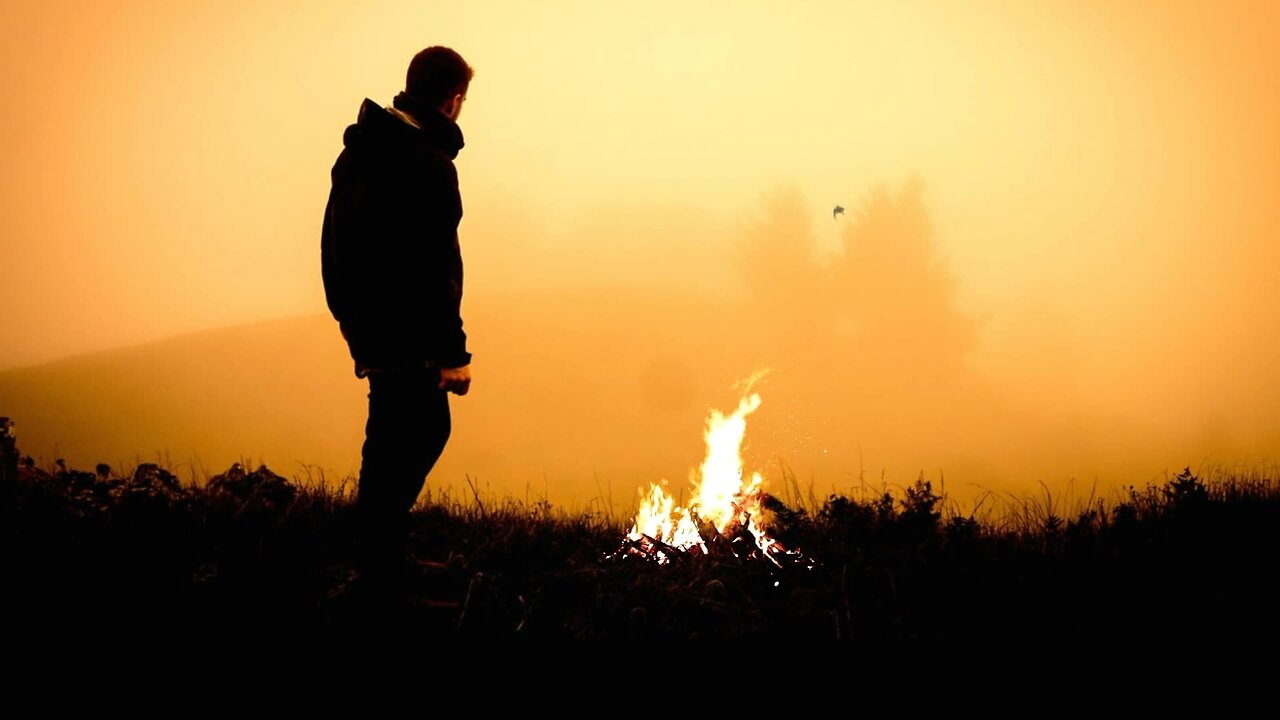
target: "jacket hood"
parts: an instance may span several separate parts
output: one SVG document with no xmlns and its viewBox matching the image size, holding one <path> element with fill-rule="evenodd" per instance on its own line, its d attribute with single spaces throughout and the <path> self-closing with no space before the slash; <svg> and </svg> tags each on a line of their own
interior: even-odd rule
<svg viewBox="0 0 1280 720">
<path fill-rule="evenodd" d="M 343 135 L 344 146 L 354 151 L 368 151 L 377 154 L 385 152 L 396 154 L 427 152 L 442 154 L 451 160 L 455 158 L 464 144 L 462 132 L 456 123 L 441 113 L 419 113 L 412 116 L 420 127 L 415 127 L 400 119 L 371 99 L 365 98 L 360 107 L 356 123 L 348 126 Z"/>
</svg>

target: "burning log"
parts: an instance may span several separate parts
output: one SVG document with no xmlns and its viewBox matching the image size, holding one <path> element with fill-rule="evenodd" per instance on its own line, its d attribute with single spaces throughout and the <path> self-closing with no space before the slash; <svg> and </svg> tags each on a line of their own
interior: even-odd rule
<svg viewBox="0 0 1280 720">
<path fill-rule="evenodd" d="M 624 554 L 635 555 L 664 564 L 668 561 L 682 557 L 684 553 L 678 548 L 672 546 L 652 536 L 642 534 L 637 538 L 627 537 L 623 541 L 618 553 Z"/>
</svg>

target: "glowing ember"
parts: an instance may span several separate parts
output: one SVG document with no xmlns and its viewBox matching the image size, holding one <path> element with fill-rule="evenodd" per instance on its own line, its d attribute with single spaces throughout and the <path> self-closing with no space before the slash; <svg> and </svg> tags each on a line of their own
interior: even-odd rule
<svg viewBox="0 0 1280 720">
<path fill-rule="evenodd" d="M 632 528 L 626 537 L 625 547 L 630 552 L 655 559 L 662 564 L 668 563 L 675 552 L 699 552 L 707 555 L 711 543 L 726 543 L 735 556 L 760 554 L 777 564 L 781 555 L 796 555 L 768 536 L 761 522 L 764 515 L 762 477 L 757 471 L 744 483 L 740 450 L 746 427 L 746 417 L 761 406 L 759 394 L 751 393 L 742 397 L 736 410 L 728 416 L 712 409 L 705 431 L 707 454 L 696 474 L 691 478 L 695 492 L 687 508 L 676 506 L 675 499 L 656 483 L 642 499 Z M 747 543 L 735 544 L 746 536 L 750 537 L 755 547 L 744 547 Z"/>
</svg>

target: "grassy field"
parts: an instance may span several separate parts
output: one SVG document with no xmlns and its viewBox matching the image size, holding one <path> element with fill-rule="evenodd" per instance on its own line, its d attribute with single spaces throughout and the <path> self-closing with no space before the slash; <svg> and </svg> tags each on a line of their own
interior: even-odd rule
<svg viewBox="0 0 1280 720">
<path fill-rule="evenodd" d="M 1069 507 L 1051 497 L 993 498 L 973 512 L 960 513 L 923 480 L 901 493 L 801 498 L 798 487 L 772 502 L 771 533 L 812 560 L 809 564 L 744 561 L 724 552 L 679 558 L 665 567 L 618 551 L 629 519 L 588 512 L 570 514 L 537 500 L 426 497 L 414 514 L 412 552 L 417 561 L 407 602 L 372 607 L 350 591 L 350 495 L 328 483 L 290 481 L 262 467 L 250 472 L 237 465 L 197 486 L 181 482 L 165 467 L 144 463 L 123 473 L 101 464 L 91 471 L 39 466 L 10 448 L 4 473 L 6 612 L 20 630 L 33 636 L 93 630 L 199 636 L 293 632 L 438 637 L 515 636 L 664 638 L 813 637 L 876 643 L 899 641 L 1009 643 L 1051 650 L 1161 639 L 1266 641 L 1278 637 L 1276 551 L 1280 543 L 1280 486 L 1272 476 L 1227 474 L 1202 479 L 1187 469 L 1161 486 L 1134 487 L 1112 499 L 1082 498 Z"/>
</svg>

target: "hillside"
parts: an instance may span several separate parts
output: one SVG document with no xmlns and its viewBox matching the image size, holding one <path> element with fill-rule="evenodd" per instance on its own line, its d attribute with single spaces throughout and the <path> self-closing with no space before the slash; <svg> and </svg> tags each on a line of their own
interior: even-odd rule
<svg viewBox="0 0 1280 720">
<path fill-rule="evenodd" d="M 712 298 L 653 291 L 613 289 L 520 296 L 468 298 L 464 309 L 476 380 L 470 395 L 453 399 L 454 435 L 432 479 L 438 485 L 464 486 L 466 473 L 498 492 L 524 493 L 528 486 L 562 503 L 609 493 L 630 499 L 637 484 L 666 476 L 681 478 L 700 456 L 704 408 L 723 400 L 728 386 L 748 364 L 729 361 L 733 348 L 718 346 L 710 329 L 725 330 Z M 185 479 L 201 479 L 237 460 L 263 462 L 287 475 L 352 475 L 358 470 L 368 384 L 354 376 L 348 352 L 333 320 L 324 314 L 241 325 L 0 373 L 0 413 L 13 418 L 23 450 L 46 466 L 59 457 L 74 466 L 90 467 L 102 461 L 119 468 L 162 459 Z M 690 315 L 690 307 L 706 312 L 705 323 Z"/>
</svg>

